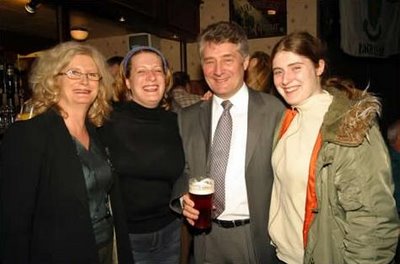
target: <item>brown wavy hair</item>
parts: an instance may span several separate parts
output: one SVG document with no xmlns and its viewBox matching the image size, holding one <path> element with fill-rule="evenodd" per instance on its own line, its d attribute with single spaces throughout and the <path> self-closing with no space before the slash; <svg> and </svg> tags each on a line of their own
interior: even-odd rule
<svg viewBox="0 0 400 264">
<path fill-rule="evenodd" d="M 309 33 L 305 31 L 296 31 L 280 39 L 277 43 L 272 50 L 271 55 L 271 62 L 273 61 L 277 53 L 281 51 L 285 51 L 292 52 L 299 55 L 307 58 L 311 60 L 315 67 L 319 67 L 319 61 L 323 59 L 326 63 L 326 56 L 325 58 L 326 50 L 326 45 L 319 39 L 313 36 Z M 321 78 L 326 72 L 327 65 L 325 65 L 325 70 Z"/>
<path fill-rule="evenodd" d="M 356 87 L 352 80 L 336 76 L 328 77 L 327 70 L 328 67 L 326 57 L 326 44 L 318 38 L 305 31 L 296 31 L 280 39 L 271 52 L 271 63 L 278 52 L 283 51 L 292 52 L 309 59 L 317 68 L 321 59 L 325 62 L 325 68 L 323 73 L 321 76 L 321 84 L 322 88 L 333 87 L 346 93 L 347 97 L 352 100 L 359 97 L 361 93 L 365 95 L 367 94 L 367 90 L 363 91 Z"/>
<path fill-rule="evenodd" d="M 250 67 L 250 63 L 246 71 L 245 76 L 245 83 L 251 88 L 255 90 L 267 93 L 270 93 L 270 85 L 269 87 L 270 80 L 269 78 L 271 70 L 271 66 L 270 57 L 267 53 L 260 51 L 256 51 L 251 55 L 250 60 L 254 59 L 258 60 L 254 67 Z"/>
</svg>

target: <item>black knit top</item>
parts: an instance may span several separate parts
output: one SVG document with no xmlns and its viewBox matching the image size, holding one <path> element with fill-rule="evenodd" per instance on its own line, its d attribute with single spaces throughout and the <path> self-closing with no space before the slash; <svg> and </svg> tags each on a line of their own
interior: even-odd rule
<svg viewBox="0 0 400 264">
<path fill-rule="evenodd" d="M 173 221 L 176 217 L 169 207 L 169 203 L 173 185 L 183 171 L 184 165 L 184 155 L 181 140 L 178 129 L 176 114 L 160 108 L 150 109 L 133 102 L 124 102 L 116 104 L 109 120 L 100 131 L 105 144 L 109 149 L 113 166 L 120 179 L 121 190 L 127 214 L 129 233 L 145 233 L 157 231 Z"/>
</svg>

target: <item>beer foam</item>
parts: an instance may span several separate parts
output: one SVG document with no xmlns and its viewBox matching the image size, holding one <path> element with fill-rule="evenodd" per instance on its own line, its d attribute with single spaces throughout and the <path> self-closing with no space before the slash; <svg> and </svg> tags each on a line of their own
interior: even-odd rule
<svg viewBox="0 0 400 264">
<path fill-rule="evenodd" d="M 196 180 L 192 180 L 189 185 L 189 192 L 193 194 L 202 195 L 206 195 L 214 193 L 214 182 L 213 180 L 209 178 L 205 178 L 197 181 Z"/>
</svg>

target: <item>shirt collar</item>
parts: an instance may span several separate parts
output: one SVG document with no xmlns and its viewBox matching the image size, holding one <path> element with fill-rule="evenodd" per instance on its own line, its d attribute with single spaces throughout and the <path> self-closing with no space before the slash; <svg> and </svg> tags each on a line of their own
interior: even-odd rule
<svg viewBox="0 0 400 264">
<path fill-rule="evenodd" d="M 222 108 L 221 103 L 226 100 L 230 100 L 233 105 L 232 109 L 236 109 L 240 111 L 243 110 L 247 109 L 247 105 L 246 103 L 248 100 L 249 94 L 247 84 L 243 83 L 242 87 L 231 97 L 227 99 L 223 99 L 215 95 L 213 97 L 213 107 L 221 107 L 222 110 Z"/>
</svg>

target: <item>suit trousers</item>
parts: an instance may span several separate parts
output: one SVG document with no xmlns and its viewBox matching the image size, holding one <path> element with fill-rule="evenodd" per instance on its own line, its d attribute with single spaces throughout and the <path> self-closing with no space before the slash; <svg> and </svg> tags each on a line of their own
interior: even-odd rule
<svg viewBox="0 0 400 264">
<path fill-rule="evenodd" d="M 194 255 L 196 264 L 205 263 L 215 264 L 218 263 L 230 263 L 234 264 L 238 263 L 243 264 L 252 264 L 257 263 L 251 235 L 251 223 L 233 228 L 224 228 L 213 222 L 210 232 L 196 235 L 194 239 Z M 203 263 L 200 261 L 204 259 Z M 203 250 L 198 250 L 202 248 Z"/>
</svg>

